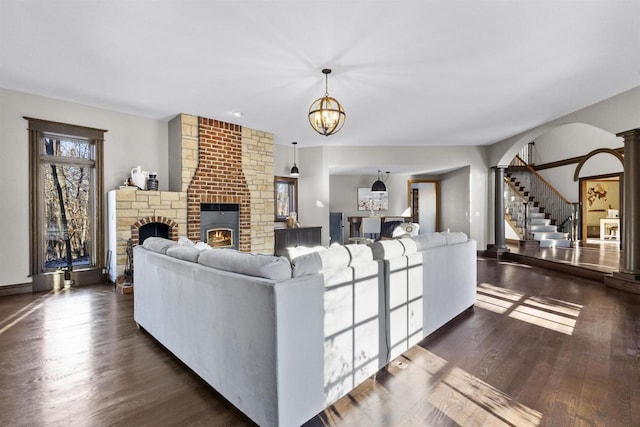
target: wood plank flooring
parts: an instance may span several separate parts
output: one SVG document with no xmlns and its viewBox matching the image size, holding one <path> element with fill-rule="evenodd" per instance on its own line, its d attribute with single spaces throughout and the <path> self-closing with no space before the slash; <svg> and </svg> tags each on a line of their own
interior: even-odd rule
<svg viewBox="0 0 640 427">
<path fill-rule="evenodd" d="M 478 304 L 394 361 L 348 395 L 307 422 L 306 426 L 481 426 L 494 425 L 521 426 L 640 426 L 640 296 L 606 288 L 597 282 L 518 263 L 479 258 L 478 263 Z M 46 293 L 0 297 L 0 426 L 148 426 L 177 425 L 239 426 L 254 425 L 147 334 L 136 328 L 132 318 L 134 295 L 119 295 L 110 286 L 96 285 Z"/>
</svg>

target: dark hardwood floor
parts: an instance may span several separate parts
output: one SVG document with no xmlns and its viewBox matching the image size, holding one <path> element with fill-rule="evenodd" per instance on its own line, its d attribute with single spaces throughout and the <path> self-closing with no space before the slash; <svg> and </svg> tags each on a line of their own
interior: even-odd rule
<svg viewBox="0 0 640 427">
<path fill-rule="evenodd" d="M 606 288 L 600 283 L 520 263 L 478 259 L 478 305 L 390 363 L 385 369 L 308 422 L 306 426 L 475 426 L 498 425 L 523 426 L 640 426 L 640 296 Z M 97 285 L 41 294 L 0 297 L 0 426 L 204 425 L 235 426 L 254 425 L 143 331 L 137 329 L 132 319 L 133 295 L 119 295 L 109 286 Z"/>
</svg>

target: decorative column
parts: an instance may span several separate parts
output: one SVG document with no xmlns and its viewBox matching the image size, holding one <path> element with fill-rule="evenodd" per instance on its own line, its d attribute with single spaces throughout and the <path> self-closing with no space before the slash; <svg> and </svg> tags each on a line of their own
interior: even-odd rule
<svg viewBox="0 0 640 427">
<path fill-rule="evenodd" d="M 623 184 L 624 188 L 622 218 L 622 244 L 620 270 L 604 278 L 607 286 L 640 294 L 640 129 L 633 129 L 616 135 L 624 139 L 624 173 Z"/>
<path fill-rule="evenodd" d="M 485 255 L 488 256 L 498 258 L 503 254 L 510 251 L 506 246 L 505 235 L 505 228 L 504 224 L 505 220 L 504 209 L 504 166 L 497 166 L 495 169 L 495 224 L 494 228 L 495 240 L 495 244 L 491 245 L 488 245 Z"/>
</svg>

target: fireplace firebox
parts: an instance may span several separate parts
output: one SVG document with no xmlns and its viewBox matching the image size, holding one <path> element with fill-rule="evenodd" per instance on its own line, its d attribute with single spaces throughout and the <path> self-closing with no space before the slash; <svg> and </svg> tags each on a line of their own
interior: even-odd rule
<svg viewBox="0 0 640 427">
<path fill-rule="evenodd" d="M 239 249 L 239 204 L 207 203 L 201 203 L 200 217 L 201 231 L 201 241 L 205 242 L 213 247 L 223 247 Z"/>
<path fill-rule="evenodd" d="M 146 238 L 151 237 L 162 237 L 167 239 L 170 237 L 169 226 L 166 224 L 156 222 L 152 222 L 144 225 L 139 228 L 139 235 L 138 244 L 142 244 Z"/>
<path fill-rule="evenodd" d="M 234 233 L 232 229 L 224 228 L 214 228 L 206 231 L 206 236 L 207 234 L 206 243 L 213 247 L 234 247 Z"/>
</svg>

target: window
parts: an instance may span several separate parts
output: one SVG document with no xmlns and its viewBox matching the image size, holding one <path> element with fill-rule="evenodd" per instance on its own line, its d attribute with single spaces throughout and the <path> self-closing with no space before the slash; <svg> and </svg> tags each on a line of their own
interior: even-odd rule
<svg viewBox="0 0 640 427">
<path fill-rule="evenodd" d="M 275 217 L 275 222 L 284 222 L 291 212 L 297 212 L 297 179 L 288 177 L 275 177 L 274 183 Z"/>
<path fill-rule="evenodd" d="M 101 156 L 104 131 L 72 125 L 27 118 L 30 132 L 30 175 L 31 201 L 30 207 L 31 241 L 31 272 L 34 290 L 52 289 L 56 281 L 50 273 L 65 272 L 65 279 L 71 279 L 71 272 L 75 272 L 73 279 L 76 284 L 95 283 L 100 280 L 102 269 L 103 240 L 101 227 L 102 197 L 102 177 Z"/>
</svg>

